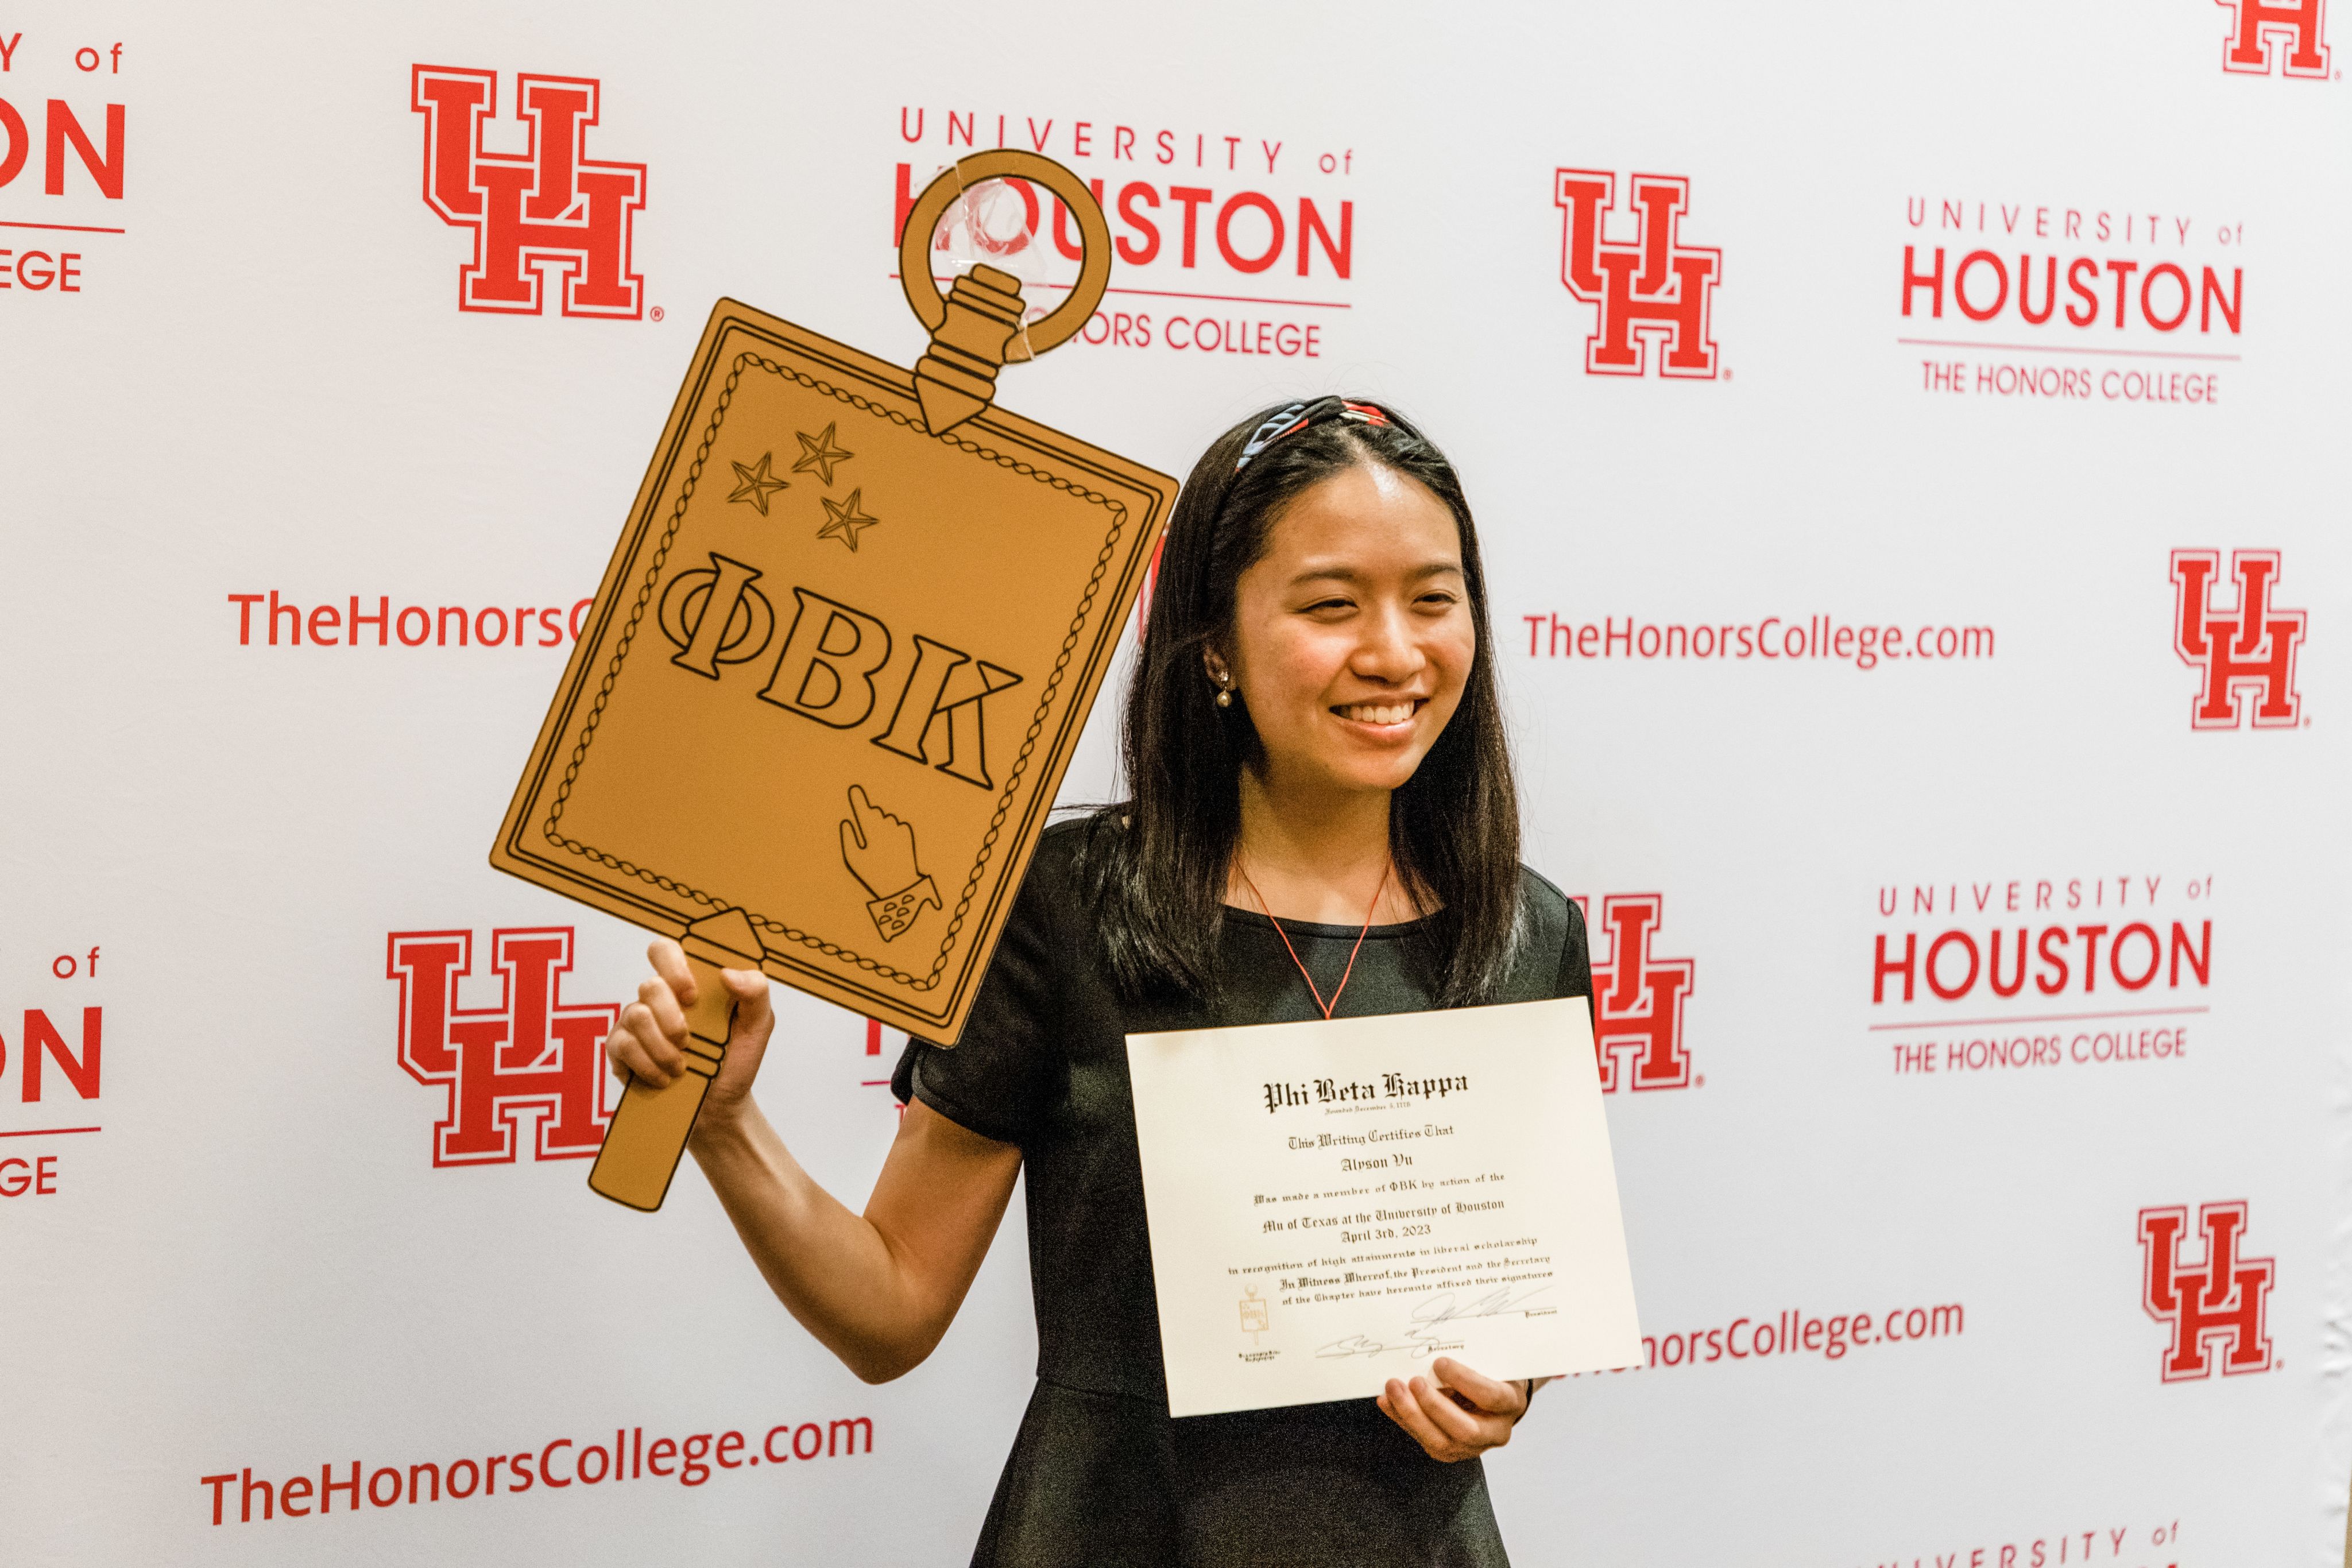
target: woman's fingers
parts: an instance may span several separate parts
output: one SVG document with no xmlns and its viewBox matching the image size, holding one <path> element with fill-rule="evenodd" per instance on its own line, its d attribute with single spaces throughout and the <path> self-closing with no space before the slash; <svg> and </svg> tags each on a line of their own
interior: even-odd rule
<svg viewBox="0 0 2352 1568">
<path fill-rule="evenodd" d="M 1420 1411 L 1408 1388 L 1401 1380 L 1391 1378 L 1387 1382 L 1383 1394 L 1376 1399 L 1376 1405 L 1387 1416 L 1435 1457 L 1444 1457 L 1438 1452 L 1444 1439 Z"/>
<path fill-rule="evenodd" d="M 1516 1382 L 1502 1382 L 1488 1377 L 1452 1357 L 1441 1356 L 1431 1365 L 1433 1377 L 1440 1385 L 1466 1397 L 1478 1410 L 1517 1418 L 1526 1409 L 1527 1396 L 1522 1384 Z"/>
<path fill-rule="evenodd" d="M 684 1011 L 671 987 L 661 978 L 650 978 L 640 983 L 638 990 L 638 1005 L 645 1009 L 655 1030 L 667 1042 L 682 1043 L 688 1030 Z"/>
<path fill-rule="evenodd" d="M 665 982 L 681 1006 L 692 1006 L 698 998 L 698 989 L 682 947 L 676 940 L 665 937 L 656 939 L 648 946 L 647 956 L 657 976 Z"/>
<path fill-rule="evenodd" d="M 683 1065 L 683 1053 L 664 1036 L 648 1008 L 641 1002 L 625 1007 L 606 1041 L 607 1054 L 615 1065 L 656 1088 L 664 1087 Z"/>
<path fill-rule="evenodd" d="M 1499 1440 L 1491 1431 L 1493 1422 L 1498 1418 L 1465 1407 L 1429 1377 L 1417 1376 L 1407 1386 L 1431 1421 L 1452 1441 L 1471 1448 L 1493 1446 Z"/>
<path fill-rule="evenodd" d="M 1377 1404 L 1387 1416 L 1440 1461 L 1455 1462 L 1507 1443 L 1510 1434 L 1512 1416 L 1483 1406 L 1465 1407 L 1467 1393 L 1451 1393 L 1425 1375 L 1407 1380 L 1391 1379 Z M 1487 1394 L 1507 1406 L 1523 1404 L 1516 1385 L 1497 1383 L 1446 1359 L 1445 1381 L 1475 1381 Z"/>
<path fill-rule="evenodd" d="M 763 1039 L 772 1024 L 770 983 L 765 974 L 758 970 L 722 969 L 722 980 L 734 1003 L 733 1026 L 730 1041 L 752 1038 Z"/>
<path fill-rule="evenodd" d="M 617 1030 L 606 1039 L 605 1049 L 610 1064 L 628 1081 L 644 1082 L 657 1089 L 666 1085 L 667 1077 L 632 1037 Z"/>
<path fill-rule="evenodd" d="M 682 948 L 676 941 L 662 937 L 650 944 L 646 955 L 656 975 L 640 984 L 637 1000 L 624 1009 L 604 1045 L 614 1065 L 653 1088 L 666 1087 L 685 1067 L 684 1044 L 689 1032 L 686 1009 L 695 1003 L 698 987 Z M 735 1005 L 736 1040 L 755 1031 L 762 1040 L 772 1021 L 767 977 L 757 970 L 722 970 L 723 982 Z"/>
<path fill-rule="evenodd" d="M 1423 1382 L 1416 1377 L 1412 1384 L 1391 1378 L 1379 1405 L 1390 1418 L 1418 1441 L 1432 1457 L 1448 1463 L 1468 1457 L 1469 1451 L 1436 1425 L 1415 1386 Z"/>
<path fill-rule="evenodd" d="M 653 1089 L 667 1087 L 685 1068 L 685 1047 L 689 1030 L 686 1009 L 694 1004 L 696 985 L 683 951 L 677 942 L 661 938 L 649 945 L 648 958 L 656 973 L 639 986 L 638 1000 L 625 1007 L 604 1044 L 613 1065 Z M 773 1023 L 768 978 L 757 969 L 722 969 L 720 981 L 734 1007 L 729 1074 L 720 1080 L 722 1089 L 731 1081 L 736 1099 L 747 1089 Z"/>
</svg>

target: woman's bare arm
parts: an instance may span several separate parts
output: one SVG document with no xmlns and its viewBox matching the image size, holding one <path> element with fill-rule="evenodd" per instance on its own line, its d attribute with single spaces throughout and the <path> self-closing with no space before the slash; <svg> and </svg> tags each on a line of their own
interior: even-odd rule
<svg viewBox="0 0 2352 1568">
<path fill-rule="evenodd" d="M 919 1102 L 908 1105 L 864 1215 L 855 1214 L 806 1175 L 748 1092 L 774 1025 L 764 975 L 730 969 L 724 977 L 737 1006 L 723 1068 L 708 1093 L 689 1146 L 771 1289 L 796 1320 L 864 1380 L 875 1384 L 899 1376 L 924 1360 L 946 1332 L 994 1237 L 1022 1162 L 1019 1148 L 968 1131 Z M 663 940 L 648 950 L 657 977 L 645 983 L 606 1041 L 614 1063 L 659 1087 L 681 1068 L 686 1006 L 694 1000 L 695 982 L 676 943 Z"/>
<path fill-rule="evenodd" d="M 805 1175 L 756 1105 L 720 1128 L 696 1130 L 692 1150 L 760 1270 L 786 1309 L 862 1379 L 876 1384 L 899 1376 L 927 1358 L 952 1321 L 998 1228 L 1021 1163 L 1020 1149 L 969 1132 L 918 1101 L 908 1105 L 865 1214 L 855 1214 Z"/>
</svg>

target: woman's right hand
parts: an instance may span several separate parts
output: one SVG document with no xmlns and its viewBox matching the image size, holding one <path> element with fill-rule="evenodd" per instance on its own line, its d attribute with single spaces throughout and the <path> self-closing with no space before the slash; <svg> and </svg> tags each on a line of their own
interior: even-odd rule
<svg viewBox="0 0 2352 1568">
<path fill-rule="evenodd" d="M 944 1333 L 989 1248 L 1020 1171 L 1022 1149 L 969 1131 L 919 1101 L 906 1108 L 865 1214 L 853 1213 L 810 1179 L 749 1095 L 774 1026 L 768 978 L 757 970 L 725 970 L 721 977 L 735 1007 L 728 1048 L 696 1120 L 689 1149 L 770 1286 L 792 1314 L 866 1382 L 887 1381 L 923 1361 Z M 697 976 L 677 941 L 653 942 L 647 953 L 655 972 L 607 1035 L 606 1051 L 614 1064 L 658 1089 L 684 1072 L 688 1010 L 697 999 Z"/>
<path fill-rule="evenodd" d="M 637 1001 L 625 1008 L 604 1043 L 608 1058 L 618 1068 L 655 1088 L 665 1087 L 685 1069 L 686 1010 L 698 999 L 698 984 L 677 941 L 661 937 L 650 944 L 647 956 L 656 974 L 640 985 Z M 758 970 L 721 970 L 722 979 L 734 1002 L 732 1024 L 721 1068 L 709 1087 L 696 1123 L 698 1132 L 730 1127 L 743 1111 L 774 1025 L 767 977 Z"/>
</svg>

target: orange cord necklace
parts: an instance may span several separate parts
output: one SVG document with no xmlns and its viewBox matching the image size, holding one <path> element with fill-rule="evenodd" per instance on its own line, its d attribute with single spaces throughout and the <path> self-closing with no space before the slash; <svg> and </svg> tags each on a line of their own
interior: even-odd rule
<svg viewBox="0 0 2352 1568">
<path fill-rule="evenodd" d="M 1384 869 L 1382 879 L 1376 890 L 1363 926 L 1350 953 L 1347 967 L 1328 1002 L 1326 1001 L 1277 918 L 1273 916 L 1269 904 L 1236 854 L 1235 864 L 1285 946 L 1326 1020 L 1330 1020 L 1351 974 L 1354 963 L 1371 925 L 1393 867 L 1392 861 Z"/>
</svg>

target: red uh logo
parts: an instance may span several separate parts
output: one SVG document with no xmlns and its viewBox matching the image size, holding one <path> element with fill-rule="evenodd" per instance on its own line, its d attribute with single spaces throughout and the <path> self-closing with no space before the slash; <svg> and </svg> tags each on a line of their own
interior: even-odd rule
<svg viewBox="0 0 2352 1568">
<path fill-rule="evenodd" d="M 2330 52 L 2324 40 L 2325 0 L 2291 0 L 2284 5 L 2263 0 L 2215 0 L 2232 10 L 2235 17 L 2224 49 L 2223 67 L 2227 71 L 2261 75 L 2270 75 L 2269 37 L 2277 37 L 2286 45 L 2284 72 L 2286 76 L 2326 79 L 2329 75 Z"/>
<path fill-rule="evenodd" d="M 638 319 L 642 312 L 642 278 L 631 270 L 634 215 L 644 206 L 645 165 L 595 161 L 586 157 L 587 130 L 597 122 L 600 84 L 596 79 L 519 74 L 518 99 L 530 150 L 520 155 L 489 153 L 481 147 L 485 122 L 496 117 L 497 74 L 490 71 L 420 66 L 413 67 L 413 109 L 426 117 L 423 199 L 446 223 L 475 231 L 474 259 L 460 271 L 459 307 L 466 310 L 541 314 L 542 277 L 549 271 L 564 273 L 562 315 Z"/>
<path fill-rule="evenodd" d="M 1577 299 L 1601 307 L 1599 327 L 1588 340 L 1587 372 L 1636 377 L 1643 373 L 1648 338 L 1664 337 L 1659 370 L 1664 377 L 1712 379 L 1717 375 L 1716 346 L 1710 335 L 1711 295 L 1721 273 L 1720 249 L 1686 248 L 1679 245 L 1678 220 L 1688 202 L 1687 178 L 1635 174 L 1631 179 L 1637 232 L 1631 246 L 1603 243 L 1603 217 L 1614 207 L 1614 174 L 1561 168 L 1556 172 L 1555 204 L 1563 210 L 1562 281 Z"/>
<path fill-rule="evenodd" d="M 2171 555 L 2171 578 L 2177 588 L 2176 649 L 2183 661 L 2204 671 L 2203 688 L 2192 706 L 2192 726 L 2200 729 L 2235 729 L 2241 723 L 2239 692 L 2250 689 L 2256 695 L 2252 722 L 2255 727 L 2294 727 L 2300 723 L 2300 699 L 2295 688 L 2295 659 L 2305 629 L 2305 611 L 2273 609 L 2269 596 L 2281 562 L 2276 550 L 2241 550 L 2231 554 L 2231 573 L 2236 584 L 2236 605 L 2226 609 L 2212 603 L 2210 585 L 2219 567 L 2218 551 L 2180 549 Z"/>
<path fill-rule="evenodd" d="M 2185 1207 L 2142 1209 L 2137 1219 L 2145 1253 L 2143 1303 L 2149 1315 L 2172 1326 L 2172 1343 L 2163 1357 L 2163 1380 L 2168 1383 L 2210 1377 L 2212 1368 L 2208 1342 L 2222 1338 L 2221 1370 L 2225 1375 L 2264 1372 L 2272 1365 L 2272 1346 L 2266 1333 L 2266 1299 L 2273 1282 L 2274 1260 L 2241 1258 L 2239 1249 L 2247 1220 L 2248 1204 L 2235 1201 L 2200 1205 L 2198 1222 L 2204 1239 L 2204 1260 L 2195 1268 L 2181 1265 L 2180 1239 L 2189 1221 Z"/>
<path fill-rule="evenodd" d="M 1602 903 L 1602 923 L 1611 936 L 1611 960 L 1592 967 L 1594 1032 L 1602 1092 L 1611 1092 L 1620 1089 L 1619 1053 L 1631 1051 L 1631 1087 L 1643 1090 L 1685 1087 L 1691 1082 L 1690 1061 L 1682 1042 L 1684 1002 L 1692 991 L 1696 964 L 1689 958 L 1660 959 L 1651 955 L 1651 938 L 1662 918 L 1662 894 L 1608 895 Z"/>
<path fill-rule="evenodd" d="M 559 999 L 560 977 L 572 967 L 573 929 L 567 927 L 498 930 L 492 936 L 491 966 L 501 980 L 502 1000 L 496 1009 L 468 1009 L 458 1007 L 457 981 L 471 972 L 471 934 L 465 931 L 394 933 L 389 936 L 387 977 L 401 983 L 399 1062 L 420 1084 L 446 1086 L 447 1112 L 436 1125 L 436 1166 L 514 1162 L 516 1119 L 526 1108 L 539 1111 L 535 1159 L 589 1158 L 599 1150 L 609 1114 L 599 1104 L 605 1076 L 600 1047 L 620 1010 L 615 1004 L 566 1004 Z"/>
</svg>

